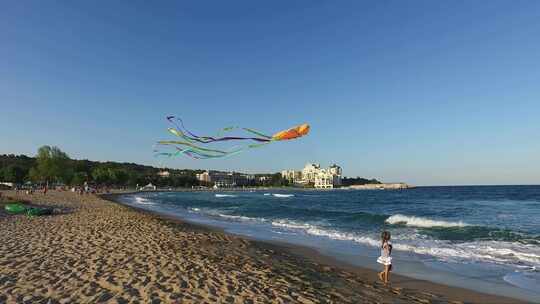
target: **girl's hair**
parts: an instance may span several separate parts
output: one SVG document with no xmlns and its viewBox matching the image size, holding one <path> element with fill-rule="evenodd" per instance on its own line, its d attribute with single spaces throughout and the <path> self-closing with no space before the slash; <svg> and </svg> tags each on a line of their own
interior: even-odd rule
<svg viewBox="0 0 540 304">
<path fill-rule="evenodd" d="M 381 234 L 381 239 L 382 243 L 386 242 L 390 240 L 391 235 L 389 231 L 383 231 Z"/>
</svg>

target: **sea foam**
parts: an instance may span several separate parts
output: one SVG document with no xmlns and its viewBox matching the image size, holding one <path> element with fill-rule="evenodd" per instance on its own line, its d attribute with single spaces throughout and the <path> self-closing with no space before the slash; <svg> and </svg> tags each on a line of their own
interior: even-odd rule
<svg viewBox="0 0 540 304">
<path fill-rule="evenodd" d="M 454 222 L 438 220 L 434 220 L 427 218 L 418 217 L 412 216 L 408 216 L 400 214 L 395 214 L 397 215 L 393 215 L 386 219 L 386 223 L 391 224 L 403 224 L 407 226 L 426 228 L 433 227 L 464 227 L 469 225 L 460 221 L 458 222 Z"/>
<path fill-rule="evenodd" d="M 283 194 L 275 193 L 273 194 L 272 195 L 272 196 L 280 198 L 286 198 L 293 197 L 296 195 L 292 194 Z"/>
<path fill-rule="evenodd" d="M 134 199 L 137 204 L 148 205 L 155 205 L 155 203 L 145 198 L 137 196 L 135 196 Z"/>
<path fill-rule="evenodd" d="M 188 208 L 188 211 L 198 213 L 202 215 L 208 216 L 225 219 L 230 221 L 245 222 L 249 221 L 252 222 L 256 221 L 257 222 L 263 222 L 266 220 L 263 218 L 256 218 L 238 215 L 232 215 L 224 213 L 220 213 L 224 211 L 202 208 L 204 209 L 198 208 Z"/>
<path fill-rule="evenodd" d="M 237 195 L 227 194 L 215 194 L 215 197 L 219 198 L 232 197 L 237 197 Z"/>
</svg>

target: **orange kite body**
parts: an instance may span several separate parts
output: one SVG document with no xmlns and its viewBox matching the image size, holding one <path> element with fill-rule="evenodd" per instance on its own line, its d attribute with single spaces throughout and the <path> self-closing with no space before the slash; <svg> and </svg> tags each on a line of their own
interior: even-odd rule
<svg viewBox="0 0 540 304">
<path fill-rule="evenodd" d="M 303 124 L 298 126 L 297 126 L 277 133 L 272 136 L 272 140 L 280 141 L 281 140 L 289 140 L 297 138 L 305 135 L 309 133 L 310 127 L 308 124 Z"/>
</svg>

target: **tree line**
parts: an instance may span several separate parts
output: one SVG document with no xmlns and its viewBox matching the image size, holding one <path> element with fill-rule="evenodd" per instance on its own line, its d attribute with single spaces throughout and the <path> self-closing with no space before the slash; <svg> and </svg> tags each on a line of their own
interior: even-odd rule
<svg viewBox="0 0 540 304">
<path fill-rule="evenodd" d="M 157 174 L 163 169 L 133 163 L 103 162 L 72 159 L 64 152 L 57 147 L 44 146 L 39 148 L 36 157 L 30 157 L 23 155 L 0 155 L 0 181 L 21 184 L 28 182 L 43 184 L 47 183 L 52 184 L 81 185 L 87 182 L 102 185 L 124 187 L 133 187 L 150 183 L 162 187 L 188 187 L 200 185 L 195 175 L 203 170 L 175 169 L 166 169 L 171 174 L 167 177 L 162 177 Z"/>
<path fill-rule="evenodd" d="M 130 187 L 141 186 L 151 183 L 159 187 L 177 187 L 210 186 L 214 184 L 201 182 L 196 178 L 196 174 L 204 172 L 204 170 L 176 169 L 164 169 L 132 163 L 104 162 L 71 159 L 68 155 L 57 147 L 51 146 L 41 146 L 34 158 L 23 155 L 0 155 L 0 181 L 21 184 L 28 182 L 36 184 L 60 184 L 72 186 L 81 186 L 86 182 L 98 185 L 104 185 L 112 187 Z M 245 182 L 244 186 L 288 186 L 288 181 L 282 178 L 280 173 L 273 174 L 255 174 L 256 179 Z M 159 176 L 160 171 L 167 171 L 169 176 Z M 262 175 L 267 178 L 261 179 Z"/>
</svg>

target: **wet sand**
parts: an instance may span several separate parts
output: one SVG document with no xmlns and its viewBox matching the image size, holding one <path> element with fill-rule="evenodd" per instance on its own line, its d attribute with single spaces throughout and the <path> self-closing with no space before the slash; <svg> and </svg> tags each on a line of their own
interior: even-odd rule
<svg viewBox="0 0 540 304">
<path fill-rule="evenodd" d="M 308 248 L 260 242 L 228 234 L 215 229 L 192 224 L 127 207 L 94 195 L 80 196 L 74 193 L 52 191 L 46 196 L 41 194 L 27 195 L 4 190 L 4 201 L 8 197 L 55 208 L 55 215 L 30 218 L 23 215 L 6 215 L 0 202 L 0 303 L 461 303 L 522 303 L 517 300 L 489 295 L 400 276 L 393 276 L 393 282 L 389 287 L 377 282 L 376 273 L 372 270 L 341 264 Z"/>
</svg>

